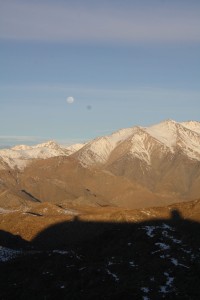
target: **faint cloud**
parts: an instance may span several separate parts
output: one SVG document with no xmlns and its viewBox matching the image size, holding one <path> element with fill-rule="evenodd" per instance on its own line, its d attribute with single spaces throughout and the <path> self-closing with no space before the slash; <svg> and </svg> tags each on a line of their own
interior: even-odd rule
<svg viewBox="0 0 200 300">
<path fill-rule="evenodd" d="M 142 99 L 158 99 L 163 100 L 176 99 L 177 101 L 182 100 L 180 101 L 192 99 L 199 102 L 200 94 L 200 89 L 193 90 L 185 88 L 186 89 L 167 88 L 156 86 L 137 86 L 130 88 L 101 88 L 89 86 L 74 85 L 72 86 L 63 84 L 51 85 L 46 84 L 36 85 L 16 85 L 12 84 L 6 85 L 1 85 L 0 83 L 0 88 L 5 92 L 13 91 L 17 93 L 20 91 L 24 91 L 27 95 L 29 94 L 34 95 L 32 94 L 48 91 L 54 92 L 56 94 L 61 91 L 64 94 L 71 94 L 76 93 L 80 98 L 87 99 L 83 101 L 86 102 L 88 98 L 92 98 L 91 104 L 85 104 L 85 108 L 89 110 L 93 109 L 93 103 L 97 103 L 98 99 L 105 100 L 113 101 L 115 102 L 120 100 L 121 101 L 125 96 L 127 100 Z M 1 104 L 7 105 L 10 101 L 1 99 Z M 13 103 L 19 101 L 11 98 L 10 102 Z M 56 104 L 58 100 L 57 94 L 55 97 Z M 26 102 L 30 100 L 26 98 Z M 48 101 L 46 100 L 40 100 L 43 101 Z M 31 97 L 30 101 L 32 101 Z"/>
<path fill-rule="evenodd" d="M 39 143 L 44 141 L 45 139 L 41 137 L 29 136 L 0 136 L 0 148 L 6 147 L 4 148 L 15 146 L 13 145 L 18 145 L 22 144 L 31 145 Z"/>
<path fill-rule="evenodd" d="M 143 6 L 137 3 L 123 6 L 121 7 L 116 4 L 88 5 L 87 1 L 83 4 L 80 2 L 77 6 L 70 1 L 62 2 L 59 1 L 54 3 L 45 1 L 33 2 L 22 0 L 17 1 L 12 0 L 1 3 L 0 20 L 0 38 L 10 39 L 54 41 L 104 41 L 111 42 L 115 41 L 120 42 L 147 42 L 156 41 L 161 42 L 200 41 L 200 29 L 199 6 L 185 5 L 178 6 L 174 4 L 162 5 L 158 5 L 158 1 L 147 1 Z"/>
<path fill-rule="evenodd" d="M 31 146 L 34 145 L 49 141 L 50 140 L 55 140 L 55 142 L 63 146 L 69 146 L 73 144 L 77 144 L 79 143 L 83 144 L 89 141 L 88 140 L 88 139 L 79 138 L 59 139 L 50 138 L 46 138 L 31 136 L 0 136 L 0 149 L 10 148 L 16 145 L 21 145 L 23 144 Z"/>
</svg>

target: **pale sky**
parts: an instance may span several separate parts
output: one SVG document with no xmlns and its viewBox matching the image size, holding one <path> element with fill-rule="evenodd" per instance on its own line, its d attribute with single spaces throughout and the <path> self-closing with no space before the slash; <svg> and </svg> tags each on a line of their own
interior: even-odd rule
<svg viewBox="0 0 200 300">
<path fill-rule="evenodd" d="M 169 118 L 178 121 L 195 120 L 200 121 L 200 1 L 192 0 L 188 1 L 184 0 L 167 1 L 163 0 L 137 0 L 78 1 L 50 0 L 0 0 L 0 146 L 24 143 L 31 144 L 46 140 L 53 139 L 61 143 L 74 143 L 110 133 L 118 129 L 138 125 L 146 126 Z M 75 99 L 71 104 L 65 100 L 71 96 Z"/>
</svg>

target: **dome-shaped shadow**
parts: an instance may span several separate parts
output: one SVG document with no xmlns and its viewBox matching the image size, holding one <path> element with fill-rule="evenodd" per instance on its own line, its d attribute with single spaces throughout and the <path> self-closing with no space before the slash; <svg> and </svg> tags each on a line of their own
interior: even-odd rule
<svg viewBox="0 0 200 300">
<path fill-rule="evenodd" d="M 171 212 L 171 218 L 134 223 L 94 222 L 83 222 L 76 217 L 72 222 L 62 222 L 51 226 L 39 233 L 28 245 L 36 250 L 30 255 L 25 255 L 5 264 L 1 264 L 1 273 L 5 275 L 1 282 L 2 299 L 14 299 L 17 294 L 19 299 L 149 299 L 200 299 L 200 257 L 199 253 L 200 245 L 200 223 L 184 219 L 177 210 Z M 0 240 L 5 239 L 3 245 L 6 246 L 6 240 L 9 246 L 17 241 L 4 232 L 0 232 Z"/>
</svg>

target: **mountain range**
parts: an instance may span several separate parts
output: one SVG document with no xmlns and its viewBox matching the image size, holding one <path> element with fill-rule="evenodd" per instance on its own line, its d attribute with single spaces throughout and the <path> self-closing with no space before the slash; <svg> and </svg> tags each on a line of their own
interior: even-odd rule
<svg viewBox="0 0 200 300">
<path fill-rule="evenodd" d="M 200 208 L 200 123 L 193 121 L 179 123 L 172 120 L 167 120 L 158 124 L 148 127 L 137 126 L 117 131 L 110 135 L 97 138 L 86 143 L 64 147 L 52 141 L 34 146 L 19 145 L 9 149 L 0 149 L 0 272 L 4 275 L 0 283 L 0 299 L 46 299 L 126 299 L 200 299 L 199 262 L 200 241 L 199 236 Z"/>
<path fill-rule="evenodd" d="M 178 202 L 183 202 L 199 198 L 200 192 L 200 122 L 192 121 L 179 123 L 172 120 L 167 120 L 158 124 L 148 127 L 135 126 L 117 131 L 110 135 L 97 138 L 84 144 L 77 144 L 66 147 L 61 146 L 52 141 L 34 146 L 19 145 L 9 149 L 0 150 L 0 172 L 1 176 L 0 187 L 0 204 L 3 209 L 23 208 L 32 205 L 33 201 L 53 203 L 57 205 L 86 206 L 96 207 L 101 206 L 132 208 L 138 208 L 167 205 Z"/>
</svg>

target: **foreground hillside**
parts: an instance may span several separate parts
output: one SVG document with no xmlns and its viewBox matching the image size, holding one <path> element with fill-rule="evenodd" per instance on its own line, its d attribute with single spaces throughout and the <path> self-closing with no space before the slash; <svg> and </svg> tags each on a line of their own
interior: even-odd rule
<svg viewBox="0 0 200 300">
<path fill-rule="evenodd" d="M 102 223 L 106 222 L 123 223 L 136 223 L 154 220 L 171 218 L 172 211 L 178 211 L 181 215 L 183 219 L 188 219 L 195 222 L 200 222 L 200 200 L 196 200 L 183 203 L 179 203 L 163 207 L 155 207 L 139 209 L 124 209 L 117 207 L 106 206 L 104 207 L 95 207 L 79 205 L 74 206 L 72 205 L 59 206 L 55 204 L 46 202 L 44 203 L 34 203 L 30 209 L 26 211 L 17 210 L 13 211 L 5 210 L 1 212 L 0 217 L 1 221 L 0 226 L 0 230 L 7 232 L 14 236 L 18 236 L 29 243 L 36 236 L 47 228 L 61 222 L 72 222 L 77 219 L 81 222 L 97 222 Z M 57 237 L 57 244 L 59 240 L 62 245 L 63 235 Z M 72 236 L 74 240 L 78 240 L 80 234 Z M 68 233 L 71 239 L 72 237 L 70 231 Z"/>
<path fill-rule="evenodd" d="M 12 222 L 15 213 L 4 214 L 1 224 L 0 237 L 1 244 L 0 253 L 1 260 L 0 265 L 0 270 L 3 275 L 0 284 L 0 291 L 1 299 L 111 299 L 200 299 L 200 259 L 199 255 L 200 241 L 199 235 L 200 223 L 200 200 L 163 208 L 155 208 L 140 210 L 124 210 L 103 208 L 96 210 L 85 208 L 81 209 L 72 215 L 72 211 L 67 215 L 62 215 L 51 207 L 45 207 L 50 213 L 41 215 L 42 207 L 38 207 L 38 214 L 34 213 L 27 215 L 18 213 L 18 222 Z"/>
</svg>

